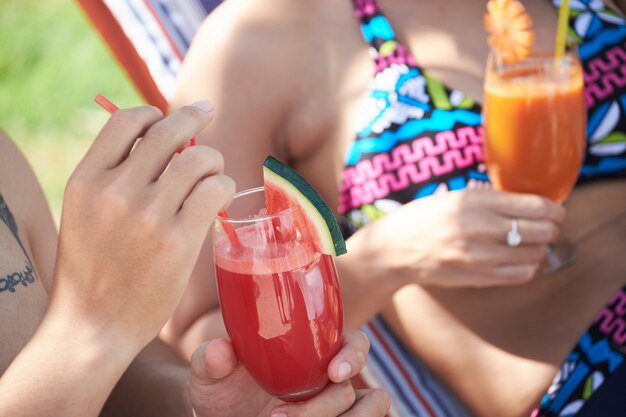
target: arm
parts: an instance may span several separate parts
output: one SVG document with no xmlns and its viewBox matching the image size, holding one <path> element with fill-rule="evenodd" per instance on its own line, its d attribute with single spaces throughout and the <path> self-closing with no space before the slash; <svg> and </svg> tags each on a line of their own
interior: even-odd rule
<svg viewBox="0 0 626 417">
<path fill-rule="evenodd" d="M 70 321 L 58 320 L 50 316 L 42 324 L 35 335 L 15 359 L 0 380 L 0 393 L 3 399 L 0 405 L 0 414 L 18 416 L 93 416 L 97 415 L 109 393 L 132 359 L 134 353 L 132 349 L 120 349 L 120 345 L 124 345 L 125 340 L 115 343 L 105 334 L 90 331 L 88 326 L 78 326 Z"/>
<path fill-rule="evenodd" d="M 181 69 L 177 91 L 171 106 L 176 108 L 189 100 L 193 101 L 205 93 L 214 102 L 217 110 L 215 120 L 197 136 L 199 142 L 217 149 L 225 156 L 225 173 L 235 179 L 238 191 L 262 185 L 262 162 L 269 153 L 285 160 L 290 158 L 281 139 L 280 126 L 282 120 L 289 111 L 289 104 L 284 101 L 285 92 L 291 88 L 289 79 L 282 78 L 272 59 L 264 58 L 269 53 L 264 47 L 270 40 L 256 29 L 259 24 L 251 17 L 259 14 L 259 10 L 243 10 L 259 2 L 232 1 L 224 4 L 211 13 L 200 29 Z M 184 357 L 189 358 L 196 347 L 207 340 L 226 337 L 218 302 L 215 282 L 211 240 L 208 236 L 182 300 L 161 335 L 165 341 L 181 350 Z"/>
<path fill-rule="evenodd" d="M 223 207 L 232 195 L 234 187 L 231 180 L 221 175 L 221 157 L 216 151 L 201 146 L 190 149 L 170 160 L 177 149 L 210 120 L 210 113 L 202 106 L 185 108 L 164 120 L 156 109 L 146 107 L 120 111 L 112 117 L 70 179 L 66 191 L 53 290 L 49 308 L 39 329 L 0 379 L 0 415 L 96 415 L 116 382 L 135 356 L 158 332 L 178 301 L 191 270 L 188 259 L 196 257 L 215 213 Z M 129 151 L 139 136 L 145 138 L 129 156 Z"/>
<path fill-rule="evenodd" d="M 188 391 L 189 377 L 189 364 L 157 338 L 143 349 L 124 374 L 113 390 L 102 410 L 101 417 L 153 417 L 157 416 L 170 417 L 192 417 Z"/>
<path fill-rule="evenodd" d="M 0 297 L 0 315 L 7 317 L 14 315 L 14 310 L 20 310 L 19 327 L 11 328 L 11 320 L 0 320 L 0 374 L 4 373 L 17 354 L 33 335 L 48 304 L 48 292 L 52 287 L 58 235 L 42 190 L 29 164 L 8 137 L 0 131 L 0 189 L 18 223 L 22 242 L 28 251 L 37 272 L 38 280 L 22 291 L 11 293 L 3 293 Z M 191 415 L 186 386 L 189 374 L 188 365 L 161 342 L 156 339 L 138 355 L 122 378 L 105 404 L 103 416 L 180 416 Z M 61 356 L 53 348 L 58 334 L 43 337 L 38 332 L 37 339 L 44 339 L 48 354 L 35 356 L 46 358 L 57 357 L 61 360 L 70 360 L 72 366 L 67 369 L 77 368 L 81 363 L 81 354 L 90 350 L 86 347 L 75 356 L 66 350 L 60 350 Z M 86 372 L 91 374 L 110 358 L 106 356 Z M 29 381 L 28 390 L 37 390 Z M 12 392 L 22 392 L 14 386 L 10 388 Z M 45 392 L 49 392 L 51 387 L 45 387 Z M 38 341 L 36 346 L 42 346 Z"/>
</svg>

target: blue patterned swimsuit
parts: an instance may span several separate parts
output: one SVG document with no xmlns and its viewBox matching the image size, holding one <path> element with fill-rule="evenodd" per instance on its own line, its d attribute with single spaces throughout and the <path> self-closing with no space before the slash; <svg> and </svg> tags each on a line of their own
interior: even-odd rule
<svg viewBox="0 0 626 417">
<path fill-rule="evenodd" d="M 375 69 L 356 136 L 346 156 L 339 206 L 340 220 L 346 239 L 360 228 L 410 201 L 437 193 L 474 187 L 488 182 L 483 160 L 481 106 L 461 92 L 447 88 L 422 70 L 406 47 L 396 37 L 393 28 L 373 0 L 353 0 L 356 17 L 360 20 L 362 36 L 369 43 Z M 601 0 L 571 0 L 570 34 L 577 39 L 584 71 L 586 102 L 588 110 L 587 149 L 580 182 L 601 178 L 626 176 L 626 23 L 623 17 L 609 10 Z M 616 398 L 609 390 L 626 389 L 626 310 L 626 287 L 612 297 L 570 353 L 534 416 L 626 415 L 626 405 L 596 398 Z M 370 384 L 383 387 L 390 393 L 393 401 L 391 414 L 398 416 L 471 416 L 470 412 L 398 339 L 380 317 L 376 317 L 363 328 L 373 342 L 364 379 Z M 612 405 L 600 412 L 599 402 Z"/>
</svg>

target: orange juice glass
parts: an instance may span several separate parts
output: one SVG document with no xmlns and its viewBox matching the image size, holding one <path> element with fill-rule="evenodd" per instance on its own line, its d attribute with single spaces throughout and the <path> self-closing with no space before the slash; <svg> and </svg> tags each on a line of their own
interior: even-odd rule
<svg viewBox="0 0 626 417">
<path fill-rule="evenodd" d="M 556 60 L 552 54 L 536 55 L 516 63 L 506 63 L 499 59 L 497 53 L 492 53 L 488 62 L 485 78 L 484 126 L 485 130 L 485 155 L 490 179 L 497 190 L 543 195 L 561 204 L 565 201 L 575 184 L 583 161 L 586 143 L 586 110 L 583 89 L 582 69 L 576 53 L 574 49 Z M 558 269 L 564 266 L 566 259 L 561 259 L 547 269 Z M 570 257 L 573 262 L 573 253 L 563 253 L 560 257 Z"/>
</svg>

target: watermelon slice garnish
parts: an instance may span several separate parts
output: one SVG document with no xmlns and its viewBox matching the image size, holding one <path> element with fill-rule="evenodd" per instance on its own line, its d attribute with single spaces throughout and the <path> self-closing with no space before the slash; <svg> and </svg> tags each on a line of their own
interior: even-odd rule
<svg viewBox="0 0 626 417">
<path fill-rule="evenodd" d="M 306 225 L 309 239 L 320 253 L 338 256 L 346 253 L 346 245 L 333 213 L 315 189 L 298 173 L 272 156 L 268 156 L 264 162 L 263 168 L 266 206 L 269 214 L 275 214 L 290 207 L 298 207 Z"/>
</svg>

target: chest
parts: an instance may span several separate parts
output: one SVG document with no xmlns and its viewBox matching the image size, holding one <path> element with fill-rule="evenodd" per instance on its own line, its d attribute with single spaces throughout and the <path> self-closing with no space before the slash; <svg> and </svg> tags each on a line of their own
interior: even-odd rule
<svg viewBox="0 0 626 417">
<path fill-rule="evenodd" d="M 364 103 L 372 84 L 375 62 L 370 55 L 370 47 L 362 35 L 361 23 L 354 15 L 350 0 L 334 3 L 332 12 L 321 7 L 315 17 L 316 36 L 308 38 L 306 49 L 311 63 L 303 82 L 303 90 L 306 94 L 299 98 L 299 103 L 286 127 L 294 158 L 294 166 L 322 192 L 327 201 L 336 203 L 346 153 L 358 130 L 364 111 Z M 452 89 L 456 89 L 478 102 L 482 101 L 483 75 L 488 49 L 482 23 L 485 7 L 484 0 L 454 1 L 450 2 L 379 0 L 378 5 L 388 20 L 397 38 L 415 58 L 419 66 L 435 79 Z M 555 14 L 553 5 L 548 0 L 533 0 L 524 2 L 538 27 L 554 26 Z M 328 175 L 322 176 L 316 175 L 320 169 Z"/>
</svg>

